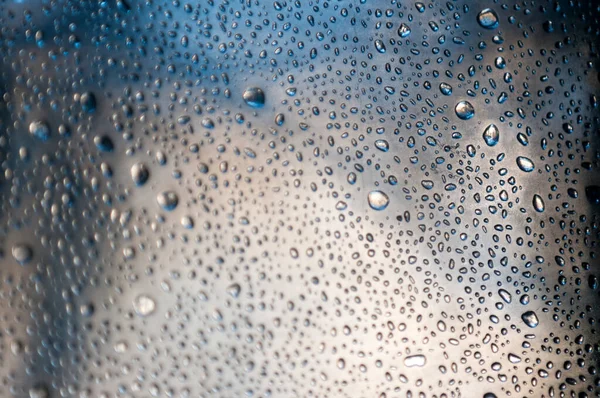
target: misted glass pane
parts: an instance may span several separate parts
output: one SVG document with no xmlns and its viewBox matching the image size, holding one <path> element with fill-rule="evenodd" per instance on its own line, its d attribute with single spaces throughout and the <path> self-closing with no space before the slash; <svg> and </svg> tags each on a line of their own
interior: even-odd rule
<svg viewBox="0 0 600 398">
<path fill-rule="evenodd" d="M 236 397 L 401 398 L 600 397 L 599 280 L 600 168 L 598 95 L 600 87 L 600 5 L 597 1 L 267 0 L 0 0 L 0 398 L 171 398 Z"/>
</svg>

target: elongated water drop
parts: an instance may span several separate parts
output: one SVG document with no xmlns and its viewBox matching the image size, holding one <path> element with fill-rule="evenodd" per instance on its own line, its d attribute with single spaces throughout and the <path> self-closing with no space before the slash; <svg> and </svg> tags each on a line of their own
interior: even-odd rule
<svg viewBox="0 0 600 398">
<path fill-rule="evenodd" d="M 380 139 L 375 141 L 375 147 L 380 150 L 384 152 L 388 152 L 390 146 L 389 145 L 388 141 Z"/>
<path fill-rule="evenodd" d="M 426 357 L 423 355 L 412 355 L 405 358 L 404 357 L 404 362 L 405 366 L 410 367 L 423 367 L 426 363 Z"/>
<path fill-rule="evenodd" d="M 520 169 L 525 172 L 529 172 L 533 171 L 535 167 L 533 162 L 528 158 L 523 156 L 518 156 L 516 162 L 517 164 Z"/>
<path fill-rule="evenodd" d="M 537 194 L 534 194 L 534 196 L 532 202 L 534 209 L 538 212 L 544 212 L 545 208 L 545 205 L 543 200 L 541 196 Z"/>
<path fill-rule="evenodd" d="M 452 94 L 452 87 L 450 84 L 443 82 L 439 84 L 439 86 L 440 92 L 444 95 L 448 96 Z"/>
</svg>

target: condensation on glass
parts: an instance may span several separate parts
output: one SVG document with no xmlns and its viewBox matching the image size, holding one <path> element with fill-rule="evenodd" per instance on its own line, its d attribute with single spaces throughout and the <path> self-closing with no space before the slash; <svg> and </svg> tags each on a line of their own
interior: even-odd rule
<svg viewBox="0 0 600 398">
<path fill-rule="evenodd" d="M 352 397 L 403 398 L 600 397 L 599 294 L 600 122 L 598 110 L 600 9 L 596 1 L 377 1 L 268 0 L 137 1 L 2 0 L 0 12 L 0 398 L 115 397 Z"/>
</svg>

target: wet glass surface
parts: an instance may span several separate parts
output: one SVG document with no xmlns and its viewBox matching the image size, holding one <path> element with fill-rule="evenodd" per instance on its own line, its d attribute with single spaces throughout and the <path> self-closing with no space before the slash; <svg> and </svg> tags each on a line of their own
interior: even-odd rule
<svg viewBox="0 0 600 398">
<path fill-rule="evenodd" d="M 388 398 L 599 397 L 600 387 L 598 220 L 600 214 L 599 89 L 599 6 L 593 1 L 311 1 L 307 0 L 99 1 L 3 1 L 0 9 L 0 397 L 369 397 Z"/>
</svg>

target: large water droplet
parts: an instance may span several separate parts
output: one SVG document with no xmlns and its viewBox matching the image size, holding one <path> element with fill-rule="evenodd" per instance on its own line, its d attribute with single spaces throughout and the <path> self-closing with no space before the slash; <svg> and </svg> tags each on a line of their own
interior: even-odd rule
<svg viewBox="0 0 600 398">
<path fill-rule="evenodd" d="M 375 147 L 380 150 L 384 152 L 388 152 L 389 148 L 390 148 L 389 143 L 385 140 L 380 139 L 375 141 Z"/>
<path fill-rule="evenodd" d="M 517 363 L 521 362 L 521 358 L 518 356 L 512 353 L 509 353 L 508 356 L 509 361 L 512 363 Z"/>
<path fill-rule="evenodd" d="M 491 147 L 496 145 L 499 142 L 500 134 L 499 130 L 495 124 L 491 124 L 486 127 L 486 128 L 483 133 L 483 138 L 487 145 Z"/>
<path fill-rule="evenodd" d="M 478 13 L 477 18 L 478 23 L 484 28 L 489 29 L 495 29 L 499 24 L 499 20 L 498 16 L 495 11 L 489 8 L 487 8 Z"/>
<path fill-rule="evenodd" d="M 373 190 L 368 195 L 368 202 L 371 208 L 378 211 L 384 210 L 389 204 L 389 199 L 388 195 L 378 190 Z"/>
<path fill-rule="evenodd" d="M 525 172 L 529 172 L 533 171 L 535 167 L 533 162 L 528 158 L 527 157 L 519 156 L 516 161 L 517 164 L 520 169 Z"/>
<path fill-rule="evenodd" d="M 245 90 L 243 94 L 243 99 L 246 103 L 248 105 L 255 108 L 262 108 L 265 103 L 265 95 L 262 89 L 255 87 L 250 87 Z"/>
<path fill-rule="evenodd" d="M 141 294 L 136 297 L 133 301 L 133 306 L 136 314 L 142 317 L 145 317 L 153 314 L 156 309 L 156 303 L 152 298 L 145 294 Z"/>
<path fill-rule="evenodd" d="M 521 316 L 521 317 L 523 321 L 528 327 L 533 328 L 537 327 L 539 324 L 539 320 L 535 312 L 531 311 L 525 311 Z"/>
<path fill-rule="evenodd" d="M 465 120 L 471 119 L 474 116 L 475 112 L 474 108 L 470 102 L 464 100 L 457 103 L 455 109 L 456 114 L 460 119 Z"/>
<path fill-rule="evenodd" d="M 49 393 L 48 389 L 44 386 L 40 385 L 38 385 L 29 389 L 28 394 L 29 392 L 29 398 L 49 398 Z"/>
<path fill-rule="evenodd" d="M 114 144 L 112 140 L 109 136 L 105 135 L 101 135 L 103 136 L 98 136 L 94 137 L 94 144 L 96 145 L 97 149 L 103 152 L 110 152 L 114 150 Z"/>
<path fill-rule="evenodd" d="M 24 265 L 30 262 L 33 256 L 33 251 L 29 245 L 22 243 L 18 243 L 20 244 L 15 244 L 12 248 L 12 256 L 19 264 Z"/>
<path fill-rule="evenodd" d="M 503 289 L 499 289 L 498 294 L 499 292 L 500 297 L 508 304 L 510 304 L 512 301 L 512 296 L 507 290 Z"/>
<path fill-rule="evenodd" d="M 130 171 L 131 173 L 131 177 L 133 181 L 137 186 L 141 186 L 145 184 L 149 177 L 149 171 L 146 165 L 142 163 L 137 163 L 132 166 Z"/>
<path fill-rule="evenodd" d="M 411 30 L 409 26 L 402 22 L 398 30 L 398 34 L 401 38 L 405 38 L 409 36 L 411 34 Z"/>
<path fill-rule="evenodd" d="M 532 202 L 534 209 L 538 212 L 544 212 L 545 208 L 545 205 L 543 200 L 541 196 L 537 194 L 534 194 L 533 200 Z"/>
<path fill-rule="evenodd" d="M 93 113 L 95 110 L 97 105 L 96 99 L 94 94 L 90 92 L 85 92 L 87 93 L 82 94 L 80 98 L 80 103 L 83 111 L 87 113 Z"/>
<path fill-rule="evenodd" d="M 30 134 L 40 140 L 45 141 L 50 138 L 50 129 L 47 123 L 42 121 L 38 120 L 30 123 L 29 130 Z"/>
<path fill-rule="evenodd" d="M 450 84 L 443 82 L 439 84 L 439 86 L 440 92 L 444 95 L 448 96 L 452 94 L 452 87 Z"/>
<path fill-rule="evenodd" d="M 179 199 L 176 193 L 172 191 L 163 191 L 157 195 L 156 199 L 158 204 L 165 210 L 170 211 L 176 208 L 178 204 Z"/>
<path fill-rule="evenodd" d="M 426 363 L 426 357 L 423 355 L 412 355 L 405 358 L 404 357 L 404 362 L 405 366 L 410 367 L 423 367 Z"/>
</svg>

